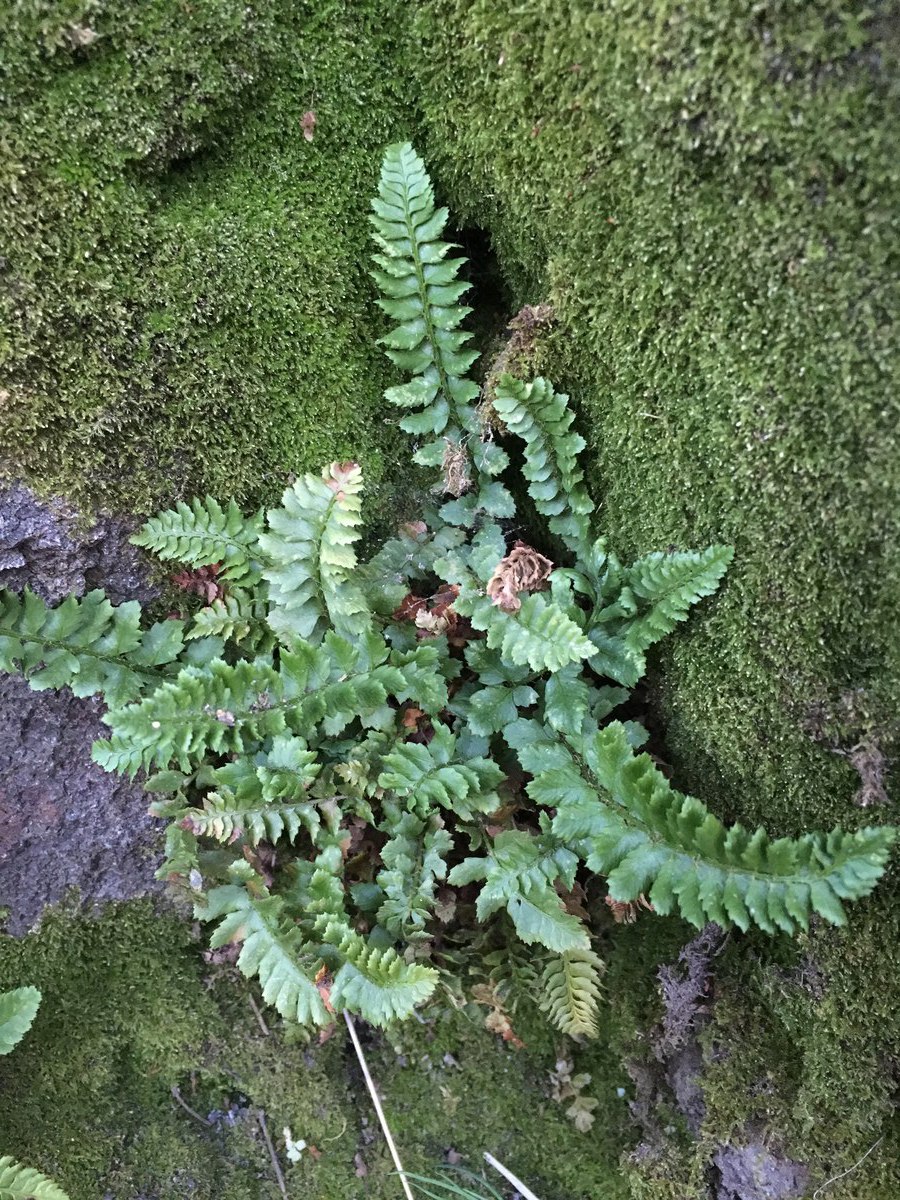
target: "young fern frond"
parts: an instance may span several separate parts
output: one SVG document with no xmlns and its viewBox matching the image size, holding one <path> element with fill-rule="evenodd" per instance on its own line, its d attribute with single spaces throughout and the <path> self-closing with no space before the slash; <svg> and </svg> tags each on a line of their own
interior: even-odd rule
<svg viewBox="0 0 900 1200">
<path fill-rule="evenodd" d="M 398 744 L 382 761 L 382 771 L 378 779 L 379 786 L 403 801 L 406 808 L 424 818 L 438 806 L 451 810 L 464 820 L 472 820 L 475 812 L 488 813 L 496 810 L 500 803 L 496 789 L 505 776 L 497 764 L 488 759 L 477 757 L 462 761 L 455 759 L 457 738 L 446 725 L 435 724 L 432 740 L 426 745 L 407 742 Z"/>
<path fill-rule="evenodd" d="M 0 1056 L 8 1054 L 22 1039 L 31 1027 L 41 1002 L 41 993 L 36 987 L 27 986 L 0 993 Z"/>
<path fill-rule="evenodd" d="M 465 348 L 472 335 L 460 331 L 460 325 L 471 309 L 457 302 L 470 286 L 457 278 L 465 259 L 448 257 L 451 246 L 440 238 L 449 216 L 445 208 L 435 209 L 433 189 L 423 163 L 409 143 L 390 145 L 383 156 L 378 198 L 372 201 L 374 213 L 370 218 L 379 252 L 374 257 L 377 268 L 373 275 L 382 294 L 379 305 L 398 325 L 381 340 L 393 362 L 414 377 L 409 383 L 388 389 L 384 396 L 393 404 L 405 410 L 419 409 L 400 420 L 401 428 L 413 434 L 432 434 L 458 442 L 463 435 L 474 433 L 478 427 L 473 401 L 478 397 L 478 387 L 466 377 L 478 354 Z"/>
<path fill-rule="evenodd" d="M 600 993 L 600 979 L 604 966 L 602 960 L 590 949 L 568 951 L 549 960 L 542 974 L 540 1007 L 561 1032 L 570 1037 L 596 1037 L 598 1033 L 598 1001 Z"/>
<path fill-rule="evenodd" d="M 52 608 L 28 589 L 22 595 L 0 590 L 0 671 L 17 673 L 25 678 L 33 690 L 57 689 L 68 685 L 79 698 L 101 693 L 110 705 L 126 703 L 165 677 L 158 669 L 176 660 L 184 645 L 184 624 L 180 621 L 162 621 L 143 631 L 140 627 L 141 606 L 135 600 L 115 607 L 101 590 L 93 590 L 80 599 L 72 595 Z"/>
<path fill-rule="evenodd" d="M 319 991 L 301 963 L 305 960 L 313 977 L 321 961 L 318 952 L 305 944 L 300 929 L 284 918 L 282 897 L 265 895 L 256 899 L 240 884 L 227 884 L 212 890 L 202 903 L 195 906 L 195 918 L 207 922 L 220 921 L 209 940 L 213 949 L 235 942 L 242 946 L 236 965 L 247 978 L 258 977 L 264 998 L 285 1018 L 303 1025 L 326 1026 L 331 1019 Z"/>
<path fill-rule="evenodd" d="M 657 913 L 678 912 L 697 928 L 709 921 L 746 930 L 753 923 L 771 934 L 779 930 L 792 934 L 806 927 L 813 911 L 837 926 L 845 923 L 842 901 L 861 898 L 871 891 L 882 874 L 897 832 L 891 828 L 867 828 L 852 834 L 837 830 L 774 840 L 761 828 L 752 833 L 739 824 L 727 828 L 698 800 L 675 791 L 646 754 L 635 755 L 624 726 L 614 721 L 609 727 L 573 743 L 574 754 L 568 764 L 556 764 L 537 774 L 527 790 L 538 803 L 558 807 L 552 823 L 554 835 L 577 848 L 590 870 L 607 875 L 611 897 L 629 902 L 645 892 Z"/>
<path fill-rule="evenodd" d="M 130 540 L 135 544 L 153 552 L 157 557 L 197 567 L 220 564 L 219 577 L 230 582 L 250 584 L 258 578 L 258 536 L 262 527 L 262 511 L 247 518 L 232 499 L 224 509 L 213 497 L 208 496 L 203 499 L 195 498 L 190 505 L 179 501 L 174 509 L 166 511 L 150 519 Z"/>
<path fill-rule="evenodd" d="M 320 477 L 310 474 L 301 477 L 283 493 L 281 508 L 270 510 L 267 515 L 268 531 L 260 535 L 260 545 L 269 560 L 262 571 L 269 585 L 269 625 L 280 637 L 318 644 L 330 628 L 345 637 L 359 636 L 369 624 L 369 611 L 363 595 L 353 579 L 357 559 L 353 547 L 360 535 L 362 472 L 355 463 L 332 463 Z"/>
<path fill-rule="evenodd" d="M 68 1200 L 67 1194 L 51 1180 L 36 1169 L 26 1167 L 16 1161 L 10 1156 L 1 1156 L 0 1161 L 0 1200 Z"/>
<path fill-rule="evenodd" d="M 588 518 L 595 507 L 585 487 L 578 456 L 585 447 L 584 439 L 570 429 L 575 415 L 568 407 L 568 397 L 554 392 L 551 384 L 541 377 L 527 384 L 505 374 L 497 384 L 492 405 L 508 429 L 524 441 L 524 474 L 529 493 L 539 513 L 548 518 L 548 527 L 577 555 L 583 555 L 593 539 Z"/>
<path fill-rule="evenodd" d="M 331 1003 L 336 1010 L 346 1009 L 362 1016 L 372 1024 L 383 1026 L 412 1016 L 415 1006 L 429 999 L 436 986 L 439 975 L 434 969 L 417 964 L 408 964 L 391 948 L 382 949 L 369 945 L 343 921 L 323 916 L 317 922 L 318 932 L 324 942 L 329 943 L 344 960 L 334 977 L 330 993 Z"/>
</svg>

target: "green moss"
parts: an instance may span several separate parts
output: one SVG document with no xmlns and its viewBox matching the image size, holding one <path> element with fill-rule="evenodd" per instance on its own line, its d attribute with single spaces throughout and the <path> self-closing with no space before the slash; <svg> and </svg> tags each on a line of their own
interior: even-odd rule
<svg viewBox="0 0 900 1200">
<path fill-rule="evenodd" d="M 237 3 L 213 0 L 191 5 L 190 18 L 166 2 L 136 6 L 116 0 L 91 6 L 89 24 L 97 40 L 73 50 L 66 31 L 73 15 L 36 1 L 22 6 L 9 31 L 8 89 L 21 106 L 2 135 L 13 151 L 6 168 L 17 182 L 0 209 L 10 251 L 3 294 L 7 313 L 21 331 L 12 348 L 4 420 L 14 471 L 24 471 L 43 488 L 144 511 L 172 498 L 206 490 L 253 500 L 277 494 L 290 472 L 315 467 L 334 458 L 359 457 L 376 482 L 397 453 L 398 440 L 381 413 L 387 363 L 374 343 L 377 335 L 367 268 L 367 197 L 375 183 L 381 148 L 403 121 L 404 103 L 401 85 L 391 70 L 392 20 L 377 5 Z M 304 140 L 300 121 L 308 108 L 318 116 L 312 143 Z"/>
<path fill-rule="evenodd" d="M 0 940 L 0 989 L 31 981 L 44 992 L 40 1015 L 26 1040 L 0 1066 L 0 1086 L 16 1103 L 5 1108 L 0 1142 L 4 1151 L 51 1174 L 78 1200 L 148 1194 L 169 1197 L 274 1197 L 278 1195 L 257 1117 L 259 1108 L 280 1151 L 292 1194 L 323 1194 L 334 1200 L 396 1195 L 393 1168 L 343 1028 L 322 1046 L 291 1038 L 271 1010 L 265 1014 L 271 1031 L 264 1035 L 253 1013 L 245 984 L 230 966 L 205 966 L 184 922 L 157 914 L 143 902 L 118 907 L 91 921 L 56 913 L 28 938 Z M 594 1070 L 600 1107 L 595 1135 L 581 1135 L 547 1096 L 553 1045 L 545 1040 L 533 1053 L 513 1051 L 482 1028 L 480 1018 L 447 1013 L 442 1020 L 404 1029 L 394 1047 L 380 1039 L 368 1042 L 368 1053 L 406 1166 L 431 1173 L 450 1147 L 476 1166 L 488 1148 L 536 1183 L 545 1200 L 624 1196 L 616 1161 L 627 1135 L 623 1102 L 615 1094 L 619 1070 L 604 1050 L 587 1050 L 578 1067 Z M 322 1151 L 290 1168 L 283 1159 L 283 1127 Z M 213 1128 L 187 1113 L 171 1095 L 173 1085 L 201 1118 L 214 1115 Z M 362 1160 L 368 1173 L 362 1183 L 356 1169 Z"/>
</svg>

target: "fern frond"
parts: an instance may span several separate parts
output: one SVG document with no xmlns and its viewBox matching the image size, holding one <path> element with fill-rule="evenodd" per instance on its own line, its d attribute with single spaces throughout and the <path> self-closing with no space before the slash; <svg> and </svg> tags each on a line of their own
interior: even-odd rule
<svg viewBox="0 0 900 1200">
<path fill-rule="evenodd" d="M 592 669 L 627 686 L 634 686 L 646 670 L 645 650 L 671 632 L 678 622 L 685 620 L 691 606 L 716 590 L 733 557 L 733 547 L 714 544 L 701 552 L 651 553 L 625 569 L 612 554 L 606 556 L 606 572 L 594 579 L 600 600 L 590 620 L 588 633 L 597 650 L 590 662 Z"/>
<path fill-rule="evenodd" d="M 186 641 L 214 637 L 240 644 L 247 650 L 252 648 L 256 652 L 269 648 L 274 641 L 266 622 L 265 604 L 260 597 L 242 590 L 236 590 L 223 597 L 215 599 L 192 615 L 190 624 L 185 634 Z"/>
<path fill-rule="evenodd" d="M 583 555 L 591 540 L 588 516 L 595 508 L 585 487 L 578 457 L 585 447 L 584 439 L 570 429 L 575 416 L 568 406 L 568 397 L 554 392 L 551 384 L 541 377 L 528 384 L 504 374 L 497 385 L 493 400 L 495 410 L 508 429 L 523 440 L 525 460 L 523 470 L 529 492 L 539 513 L 548 518 L 549 527 L 577 555 Z"/>
<path fill-rule="evenodd" d="M 711 920 L 726 928 L 735 925 L 745 930 L 753 923 L 772 934 L 778 929 L 791 934 L 807 926 L 812 911 L 834 924 L 845 924 L 842 902 L 868 895 L 882 874 L 897 832 L 892 828 L 867 828 L 852 834 L 840 830 L 772 840 L 762 828 L 751 833 L 739 824 L 727 828 L 699 800 L 675 791 L 646 754 L 635 755 L 625 726 L 616 721 L 576 746 L 590 772 L 587 777 L 574 760 L 567 766 L 556 765 L 529 784 L 529 794 L 540 803 L 559 805 L 552 824 L 555 835 L 580 849 L 590 870 L 607 875 L 612 898 L 629 902 L 645 892 L 657 913 L 678 912 L 697 927 Z"/>
<path fill-rule="evenodd" d="M 0 1200 L 68 1200 L 67 1194 L 49 1178 L 33 1168 L 28 1168 L 17 1162 L 10 1156 L 1 1156 L 0 1161 Z"/>
<path fill-rule="evenodd" d="M 269 752 L 258 754 L 255 759 L 242 758 L 209 772 L 208 779 L 213 790 L 205 796 L 202 807 L 184 810 L 177 814 L 181 824 L 199 836 L 210 836 L 221 842 L 229 842 L 245 835 L 254 845 L 265 838 L 273 842 L 285 835 L 292 843 L 304 827 L 315 843 L 321 823 L 316 804 L 307 798 L 307 792 L 321 770 L 322 763 L 302 738 L 282 734 L 274 738 Z"/>
<path fill-rule="evenodd" d="M 425 926 L 434 908 L 436 883 L 445 879 L 447 870 L 445 857 L 452 847 L 453 839 L 438 818 L 429 820 L 420 819 L 410 812 L 402 813 L 389 802 L 385 807 L 385 822 L 381 828 L 391 836 L 380 852 L 383 866 L 376 879 L 386 898 L 378 909 L 377 921 L 396 937 L 412 942 L 426 937 Z"/>
<path fill-rule="evenodd" d="M 110 710 L 103 718 L 112 730 L 110 738 L 93 744 L 92 757 L 103 769 L 133 776 L 142 768 L 166 768 L 172 761 L 182 771 L 190 771 L 208 754 L 238 753 L 288 731 L 307 738 L 320 726 L 333 737 L 357 717 L 365 725 L 392 724 L 396 715 L 387 702 L 390 695 L 401 701 L 412 699 L 426 711 L 436 712 L 447 703 L 446 684 L 440 673 L 440 653 L 434 645 L 424 645 L 408 653 L 391 652 L 380 637 L 361 638 L 354 646 L 330 633 L 321 646 L 298 645 L 292 653 L 282 652 L 278 671 L 267 660 L 241 661 L 231 666 L 218 658 L 204 667 L 187 667 L 138 703 Z"/>
<path fill-rule="evenodd" d="M 423 162 L 409 143 L 390 145 L 383 156 L 378 198 L 372 201 L 374 213 L 370 218 L 379 252 L 373 257 L 377 267 L 373 274 L 382 295 L 379 305 L 397 324 L 381 341 L 393 363 L 414 377 L 409 383 L 387 389 L 385 399 L 410 413 L 399 422 L 408 433 L 438 435 L 442 440 L 430 444 L 442 456 L 445 438 L 457 443 L 464 434 L 476 432 L 478 423 L 473 403 L 479 395 L 478 387 L 466 377 L 478 354 L 465 348 L 472 335 L 459 329 L 470 308 L 457 303 L 470 286 L 457 278 L 465 259 L 448 257 L 451 246 L 440 239 L 448 218 L 447 210 L 435 208 L 433 190 Z M 435 465 L 435 457 L 426 455 L 423 465 Z"/>
<path fill-rule="evenodd" d="M 572 950 L 553 958 L 547 964 L 542 975 L 540 1007 L 561 1032 L 571 1037 L 596 1037 L 598 1033 L 597 1017 L 601 975 L 604 965 L 601 959 L 590 949 Z"/>
<path fill-rule="evenodd" d="M 209 753 L 221 754 L 241 751 L 247 741 L 261 741 L 265 736 L 281 733 L 285 728 L 285 705 L 280 696 L 280 678 L 274 668 L 263 662 L 242 661 L 232 666 L 219 659 L 204 667 L 185 667 L 174 680 L 166 682 L 140 702 L 109 710 L 102 720 L 112 728 L 111 738 L 93 743 L 92 758 L 106 770 L 134 776 L 139 769 L 154 766 L 165 769 L 173 760 L 181 771 L 190 771 Z"/>
<path fill-rule="evenodd" d="M 246 888 L 234 883 L 211 890 L 204 903 L 195 906 L 195 915 L 200 921 L 220 921 L 210 939 L 210 946 L 214 949 L 234 942 L 242 946 L 236 965 L 247 978 L 258 977 L 265 1002 L 272 1004 L 283 1017 L 303 1025 L 326 1026 L 331 1020 L 318 989 L 302 966 L 304 959 L 313 975 L 320 961 L 318 954 L 304 943 L 300 930 L 285 919 L 283 913 L 283 900 L 277 896 L 251 897 Z"/>
<path fill-rule="evenodd" d="M 264 840 L 274 842 L 283 836 L 293 843 L 302 828 L 306 828 L 314 840 L 320 826 L 320 820 L 314 804 L 310 802 L 265 802 L 260 798 L 240 797 L 226 789 L 206 793 L 201 809 L 188 809 L 181 819 L 194 835 L 210 837 L 220 842 L 230 843 L 245 835 L 253 846 Z"/>
<path fill-rule="evenodd" d="M 433 969 L 417 964 L 408 964 L 391 948 L 379 949 L 368 944 L 343 922 L 322 917 L 318 924 L 322 941 L 332 944 L 345 961 L 335 975 L 330 995 L 332 1004 L 337 1010 L 346 1009 L 359 1015 L 372 1024 L 383 1026 L 410 1017 L 416 1006 L 429 998 L 436 987 L 439 974 Z"/>
<path fill-rule="evenodd" d="M 258 555 L 258 538 L 262 525 L 262 512 L 246 517 L 232 499 L 224 509 L 214 498 L 208 496 L 203 499 L 195 498 L 190 505 L 179 501 L 174 509 L 163 512 L 147 521 L 131 539 L 132 543 L 151 551 L 163 560 L 171 560 L 196 567 L 220 564 L 219 577 L 233 582 L 250 581 L 256 574 L 256 559 Z"/>
<path fill-rule="evenodd" d="M 568 889 L 573 886 L 577 857 L 561 843 L 546 837 L 537 837 L 516 829 L 499 834 L 493 841 L 487 858 L 470 858 L 453 868 L 448 877 L 450 883 L 459 886 L 481 879 L 485 881 L 476 903 L 477 917 L 482 921 L 505 906 L 513 921 L 518 936 L 529 944 L 537 942 L 558 953 L 589 948 L 589 938 L 581 922 L 566 911 L 553 885 L 558 877 Z"/>
<path fill-rule="evenodd" d="M 399 745 L 383 758 L 378 785 L 403 800 L 408 809 L 424 819 L 436 804 L 447 808 L 465 820 L 472 820 L 474 812 L 488 813 L 496 810 L 500 803 L 496 789 L 505 776 L 502 769 L 490 759 L 476 757 L 463 761 L 455 760 L 457 739 L 447 725 L 434 724 L 434 736 L 428 745 L 406 742 Z"/>
<path fill-rule="evenodd" d="M 271 608 L 268 619 L 271 628 L 280 636 L 318 643 L 330 627 L 347 638 L 359 635 L 370 621 L 366 601 L 353 579 L 357 559 L 353 547 L 360 535 L 362 471 L 355 463 L 332 463 L 320 476 L 308 474 L 301 477 L 283 493 L 282 507 L 267 512 L 268 531 L 260 534 L 260 545 L 269 560 L 262 573 L 268 582 Z"/>
<path fill-rule="evenodd" d="M 41 1002 L 41 993 L 37 988 L 28 986 L 0 993 L 0 1056 L 9 1054 L 31 1028 Z"/>
<path fill-rule="evenodd" d="M 589 658 L 597 652 L 595 646 L 565 609 L 540 593 L 527 594 L 517 612 L 508 612 L 492 604 L 486 596 L 462 595 L 456 602 L 456 611 L 469 616 L 474 629 L 486 631 L 488 648 L 499 650 L 504 660 L 518 666 L 529 666 L 532 671 L 559 671 L 569 664 Z"/>
<path fill-rule="evenodd" d="M 70 596 L 52 608 L 28 589 L 22 595 L 0 590 L 0 671 L 20 673 L 35 691 L 68 686 L 79 697 L 102 693 L 109 704 L 116 705 L 128 702 L 162 677 L 154 668 L 173 662 L 183 647 L 183 622 L 163 621 L 143 632 L 140 627 L 140 606 L 136 600 L 114 607 L 102 590 L 93 590 L 80 599 Z"/>
</svg>

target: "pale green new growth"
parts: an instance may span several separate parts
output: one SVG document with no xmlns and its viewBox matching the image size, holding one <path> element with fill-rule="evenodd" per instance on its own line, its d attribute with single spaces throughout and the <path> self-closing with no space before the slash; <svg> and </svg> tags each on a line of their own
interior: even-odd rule
<svg viewBox="0 0 900 1200">
<path fill-rule="evenodd" d="M 541 1008 L 564 1034 L 574 1037 L 595 1037 L 598 1032 L 598 1000 L 600 992 L 600 978 L 603 968 L 602 960 L 589 948 L 569 951 L 549 960 L 541 977 Z"/>
<path fill-rule="evenodd" d="M 41 992 L 36 988 L 28 986 L 0 993 L 0 1055 L 7 1055 L 18 1044 L 31 1027 L 41 1002 Z"/>
<path fill-rule="evenodd" d="M 0 1160 L 0 1200 L 68 1200 L 67 1195 L 50 1179 L 35 1169 L 26 1167 L 18 1163 L 11 1156 L 2 1156 Z"/>
<path fill-rule="evenodd" d="M 332 463 L 320 477 L 305 475 L 283 494 L 282 507 L 267 513 L 268 531 L 260 536 L 260 547 L 270 560 L 262 572 L 268 582 L 272 608 L 268 623 L 279 636 L 318 644 L 330 628 L 347 638 L 361 635 L 368 622 L 368 607 L 352 576 L 357 563 L 353 546 L 360 536 L 360 497 L 363 473 L 355 463 Z"/>
</svg>

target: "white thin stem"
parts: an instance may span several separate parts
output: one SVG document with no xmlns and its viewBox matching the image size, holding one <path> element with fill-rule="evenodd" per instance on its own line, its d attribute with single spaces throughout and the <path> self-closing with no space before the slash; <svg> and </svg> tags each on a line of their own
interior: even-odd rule
<svg viewBox="0 0 900 1200">
<path fill-rule="evenodd" d="M 406 1176 L 373 1080 L 363 1053 L 352 1018 L 348 1012 L 344 1009 L 344 1016 L 371 1098 L 407 1200 L 415 1200 Z M 538 1200 L 535 1196 L 530 1200 Z"/>
<path fill-rule="evenodd" d="M 520 1194 L 523 1200 L 539 1200 L 539 1198 L 519 1179 L 506 1167 L 488 1152 L 484 1152 L 484 1157 L 487 1162 L 504 1177 L 507 1181 L 513 1185 Z"/>
<path fill-rule="evenodd" d="M 815 1192 L 812 1199 L 815 1200 L 831 1185 L 857 1169 L 874 1151 L 881 1143 L 885 1139 L 883 1134 L 856 1163 L 839 1174 L 835 1175 L 820 1186 Z"/>
</svg>

